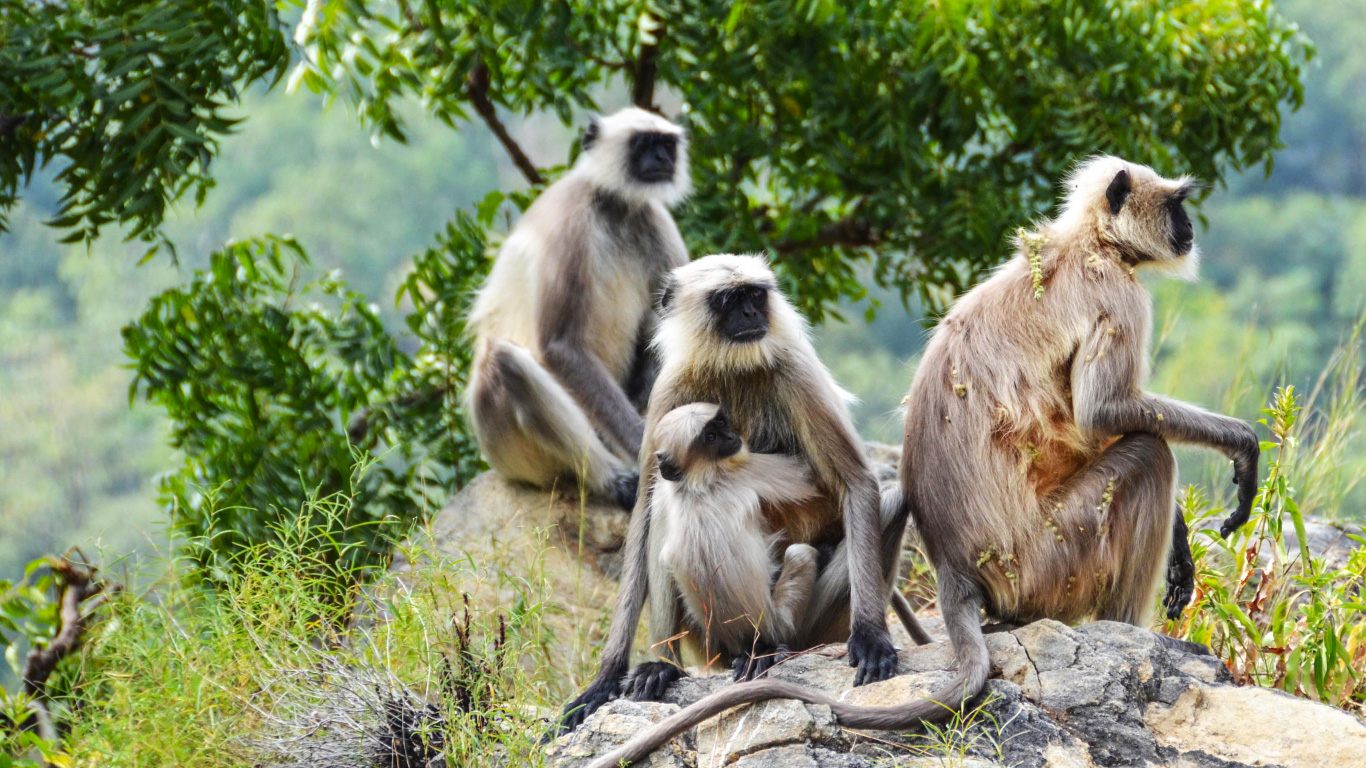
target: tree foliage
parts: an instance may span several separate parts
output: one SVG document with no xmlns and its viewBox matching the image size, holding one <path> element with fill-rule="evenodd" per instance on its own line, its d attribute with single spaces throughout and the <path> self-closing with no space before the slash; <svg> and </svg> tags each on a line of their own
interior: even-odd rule
<svg viewBox="0 0 1366 768">
<path fill-rule="evenodd" d="M 168 205 L 191 190 L 200 201 L 212 184 L 208 169 L 220 137 L 230 134 L 236 121 L 224 113 L 243 88 L 255 82 L 276 82 L 289 64 L 289 51 L 274 4 L 265 0 L 73 0 L 69 2 L 0 1 L 0 228 L 35 171 L 57 160 L 57 180 L 63 190 L 60 213 L 49 223 L 67 232 L 64 242 L 93 241 L 107 223 L 127 225 L 127 237 L 155 241 Z"/>
<path fill-rule="evenodd" d="M 162 294 L 124 336 L 138 376 L 134 391 L 167 408 L 184 462 L 161 486 L 180 526 L 202 544 L 201 563 L 224 568 L 240 546 L 269 537 L 274 517 L 306 508 L 305 500 L 347 491 L 364 519 L 414 518 L 432 501 L 431 491 L 460 484 L 479 464 L 459 407 L 470 355 L 462 316 L 499 240 L 497 213 L 518 211 L 565 166 L 537 167 L 503 122 L 509 117 L 551 112 L 567 125 L 623 88 L 643 108 L 677 103 L 693 137 L 695 195 L 679 216 L 692 252 L 768 250 L 790 295 L 814 320 L 867 293 L 861 275 L 939 307 L 1003 256 L 1005 233 L 1050 209 L 1055 183 L 1078 158 L 1101 150 L 1217 182 L 1228 170 L 1271 161 L 1284 105 L 1298 106 L 1307 41 L 1264 0 L 998 2 L 704 0 L 311 0 L 302 10 L 292 49 L 276 15 L 294 0 L 87 0 L 63 4 L 0 0 L 0 213 L 36 168 L 57 160 L 63 201 L 54 225 L 87 242 L 115 221 L 131 236 L 156 241 L 166 206 L 192 189 L 202 199 L 219 139 L 233 128 L 224 111 L 244 85 L 275 81 L 294 59 L 291 81 L 352 103 L 375 133 L 404 141 L 403 104 L 413 100 L 451 129 L 491 131 L 531 189 L 507 196 L 495 189 L 472 211 L 459 211 L 405 278 L 398 297 L 416 343 L 402 348 L 368 303 L 333 275 L 314 282 L 301 276 L 302 248 L 283 237 L 231 244 L 186 286 Z M 364 557 L 378 557 L 385 544 L 357 533 Z"/>
<path fill-rule="evenodd" d="M 315 89 L 345 94 L 379 133 L 401 138 L 405 132 L 394 105 L 416 95 L 432 115 L 452 125 L 478 115 L 504 139 L 494 107 L 520 114 L 551 109 L 568 124 L 577 108 L 593 109 L 605 85 L 624 81 L 636 105 L 654 109 L 665 90 L 681 99 L 684 120 L 692 130 L 696 193 L 683 218 L 685 238 L 696 252 L 769 250 L 787 286 L 807 313 L 818 319 L 840 298 L 863 296 L 856 268 L 870 259 L 878 283 L 921 293 L 937 307 L 1001 259 L 1006 232 L 1050 208 L 1055 184 L 1078 158 L 1100 151 L 1217 181 L 1228 171 L 1271 160 L 1284 104 L 1299 106 L 1304 38 L 1267 3 L 1088 0 L 1065 2 L 900 2 L 632 0 L 544 3 L 527 0 L 397 0 L 391 4 L 336 0 L 311 7 L 298 34 L 308 52 L 295 75 Z M 545 177 L 507 140 L 509 151 L 533 184 Z"/>
<path fill-rule="evenodd" d="M 191 284 L 156 295 L 142 317 L 123 331 L 127 353 L 136 360 L 133 390 L 166 408 L 173 422 L 172 443 L 183 452 L 183 466 L 161 479 L 163 497 L 191 551 L 212 579 L 220 580 L 231 572 L 233 555 L 278 535 L 280 518 L 293 519 L 316 507 L 304 502 L 343 494 L 354 501 L 344 519 L 315 514 L 307 523 L 360 546 L 338 548 L 355 566 L 380 562 L 389 549 L 375 521 L 408 521 L 430 505 L 427 497 L 469 476 L 478 463 L 477 451 L 461 427 L 454 368 L 433 363 L 430 355 L 413 359 L 401 352 L 379 321 L 375 308 L 332 276 L 305 283 L 299 277 L 306 254 L 294 240 L 270 237 L 256 241 L 233 243 L 212 256 L 210 268 L 196 273 Z M 425 286 L 431 269 L 419 269 L 413 283 Z"/>
</svg>

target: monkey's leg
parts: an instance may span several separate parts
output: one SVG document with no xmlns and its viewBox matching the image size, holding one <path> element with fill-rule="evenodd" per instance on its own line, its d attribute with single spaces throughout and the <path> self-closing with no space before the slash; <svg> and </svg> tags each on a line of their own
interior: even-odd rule
<svg viewBox="0 0 1366 768">
<path fill-rule="evenodd" d="M 493 341 L 476 366 L 471 383 L 470 409 L 473 424 L 481 447 L 491 466 L 507 478 L 548 488 L 562 477 L 578 477 L 591 492 L 615 500 L 628 510 L 635 504 L 638 475 L 601 440 L 580 405 L 528 351 L 507 341 Z"/>
<path fill-rule="evenodd" d="M 1059 574 L 1070 570 L 1077 579 L 1093 579 L 1095 583 L 1079 585 L 1077 599 L 1088 593 L 1096 596 L 1095 616 L 1146 627 L 1151 617 L 1157 585 L 1163 573 L 1170 544 L 1175 493 L 1176 462 L 1164 438 L 1146 433 L 1131 433 L 1121 437 L 1044 504 L 1051 508 L 1070 552 L 1065 556 L 1082 568 L 1061 564 Z M 1036 563 L 1032 568 L 1048 568 L 1048 563 Z M 1054 593 L 1066 585 L 1051 584 Z"/>
<path fill-rule="evenodd" d="M 684 675 L 682 659 L 678 645 L 681 640 L 678 635 L 682 627 L 682 607 L 672 578 L 659 574 L 650 574 L 650 619 L 648 625 L 650 652 L 657 656 L 656 660 L 641 663 L 631 670 L 623 684 L 622 695 L 636 701 L 662 701 L 670 685 Z"/>
<path fill-rule="evenodd" d="M 818 553 L 815 548 L 807 544 L 792 544 L 785 550 L 782 570 L 772 590 L 771 640 L 779 645 L 792 642 L 798 620 L 809 600 L 816 581 Z"/>
<path fill-rule="evenodd" d="M 839 542 L 818 577 L 811 601 L 798 624 L 798 634 L 803 639 L 798 645 L 805 647 L 840 639 L 833 636 L 838 633 L 839 625 L 847 616 L 850 599 L 847 560 L 848 540 Z M 900 488 L 890 485 L 883 488 L 880 515 L 882 530 L 879 558 L 887 590 L 894 590 L 898 577 L 903 539 L 909 511 Z M 934 641 L 919 624 L 904 598 L 897 604 L 898 595 L 889 598 L 900 619 L 913 639 L 920 645 Z"/>
<path fill-rule="evenodd" d="M 755 637 L 751 647 L 738 654 L 731 664 L 736 680 L 750 680 L 762 676 L 773 666 L 787 658 L 803 611 L 809 600 L 816 581 L 819 555 L 814 547 L 801 543 L 790 545 L 784 553 L 783 566 L 773 588 L 761 625 L 761 632 Z"/>
</svg>

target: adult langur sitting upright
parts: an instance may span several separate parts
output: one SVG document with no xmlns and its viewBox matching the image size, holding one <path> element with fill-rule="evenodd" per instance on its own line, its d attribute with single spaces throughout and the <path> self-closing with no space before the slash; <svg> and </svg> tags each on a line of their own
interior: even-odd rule
<svg viewBox="0 0 1366 768">
<path fill-rule="evenodd" d="M 663 318 L 654 343 L 661 353 L 661 371 L 649 404 L 641 477 L 655 478 L 660 447 L 652 442 L 660 419 L 677 407 L 699 402 L 718 404 L 739 437 L 757 454 L 785 454 L 809 468 L 813 492 L 763 506 L 764 528 L 772 533 L 775 552 L 795 544 L 810 544 L 829 553 L 791 635 L 793 651 L 847 639 L 850 664 L 858 667 L 855 685 L 885 679 L 895 672 L 896 656 L 885 617 L 899 560 L 906 516 L 899 492 L 894 503 L 885 505 L 848 413 L 847 396 L 815 354 L 803 319 L 777 289 L 775 276 L 761 257 L 714 254 L 673 271 L 661 300 Z M 675 658 L 643 663 L 627 676 L 633 641 L 647 594 L 651 601 L 652 624 L 661 628 L 680 625 L 683 607 L 678 594 L 650 593 L 649 571 L 661 565 L 650 509 L 654 487 L 643 482 L 627 539 L 617 604 L 598 674 L 587 690 L 567 706 L 563 727 L 574 728 L 591 712 L 621 692 L 637 698 L 655 698 L 682 673 Z M 896 608 L 919 641 L 929 641 L 904 606 Z M 736 670 L 758 671 L 765 665 L 740 658 Z M 721 528 L 693 533 L 698 536 L 722 535 Z M 749 653 L 772 652 L 760 646 Z"/>
<path fill-rule="evenodd" d="M 591 122 L 582 140 L 582 152 L 570 172 L 545 190 L 513 228 L 472 308 L 467 324 L 475 336 L 475 358 L 466 401 L 480 447 L 492 467 L 509 479 L 546 487 L 575 477 L 591 491 L 629 508 L 635 503 L 644 410 L 658 367 L 648 346 L 657 322 L 654 298 L 666 273 L 688 261 L 685 245 L 668 210 L 689 192 L 687 140 L 681 127 L 636 107 Z"/>
</svg>

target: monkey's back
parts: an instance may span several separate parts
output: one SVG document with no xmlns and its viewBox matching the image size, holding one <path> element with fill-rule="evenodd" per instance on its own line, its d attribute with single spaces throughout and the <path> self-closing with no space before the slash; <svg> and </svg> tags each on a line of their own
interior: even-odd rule
<svg viewBox="0 0 1366 768">
<path fill-rule="evenodd" d="M 469 328 L 476 338 L 476 354 L 481 354 L 491 340 L 507 340 L 528 350 L 538 360 L 542 360 L 539 333 L 548 290 L 574 290 L 574 306 L 589 312 L 574 319 L 583 323 L 584 346 L 598 358 L 616 381 L 625 379 L 636 355 L 638 338 L 653 331 L 652 296 L 662 273 L 687 261 L 686 251 L 673 220 L 660 202 L 629 205 L 603 201 L 586 180 L 572 174 L 550 186 L 525 212 L 506 239 L 469 314 Z"/>
<path fill-rule="evenodd" d="M 1131 303 L 1143 289 L 1111 266 L 1077 253 L 1051 253 L 1040 297 L 1026 256 L 1019 255 L 961 298 L 932 334 L 909 391 L 901 479 L 935 567 L 978 573 L 990 593 L 997 615 L 1048 615 L 1063 621 L 1081 618 L 1068 612 L 1086 600 L 1056 601 L 1040 585 L 1056 583 L 1057 574 L 1036 573 L 1031 564 L 1058 562 L 1045 499 L 1097 455 L 1109 441 L 1086 438 L 1078 427 L 1073 411 L 1071 375 L 1078 346 L 1112 302 Z"/>
</svg>

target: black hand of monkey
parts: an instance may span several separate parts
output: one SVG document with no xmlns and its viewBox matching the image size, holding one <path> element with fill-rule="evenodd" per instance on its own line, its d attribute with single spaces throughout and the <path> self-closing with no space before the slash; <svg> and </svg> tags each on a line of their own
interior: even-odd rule
<svg viewBox="0 0 1366 768">
<path fill-rule="evenodd" d="M 1172 539 L 1166 575 L 1166 591 L 1163 602 L 1167 617 L 1170 621 L 1177 619 L 1188 604 L 1194 592 L 1194 565 L 1188 538 L 1188 530 L 1181 510 L 1177 509 L 1174 513 Z"/>
<path fill-rule="evenodd" d="M 784 645 L 771 646 L 763 645 L 757 645 L 747 652 L 737 655 L 732 664 L 733 678 L 737 681 L 744 681 L 753 680 L 763 676 L 774 666 L 789 658 L 791 654 L 788 648 Z"/>
<path fill-rule="evenodd" d="M 618 696 L 621 688 L 619 679 L 614 677 L 607 679 L 597 679 L 581 694 L 565 706 L 560 726 L 560 734 L 576 729 L 590 715 L 604 704 Z"/>
<path fill-rule="evenodd" d="M 897 653 L 886 627 L 855 625 L 848 642 L 848 654 L 849 664 L 858 668 L 854 682 L 855 687 L 888 679 L 896 673 Z"/>
<path fill-rule="evenodd" d="M 1257 492 L 1258 465 L 1260 456 L 1260 446 L 1255 433 L 1250 426 L 1240 423 L 1243 433 L 1239 435 L 1238 445 L 1231 455 L 1234 466 L 1233 484 L 1237 487 L 1237 506 L 1234 513 L 1225 520 L 1220 529 L 1220 536 L 1224 539 L 1248 521 Z"/>
<path fill-rule="evenodd" d="M 683 670 L 676 665 L 665 661 L 654 661 L 640 664 L 629 673 L 623 687 L 623 695 L 634 701 L 662 701 L 669 686 L 683 676 Z"/>
<path fill-rule="evenodd" d="M 639 478 L 638 472 L 632 471 L 616 476 L 612 481 L 611 493 L 617 504 L 629 512 L 633 510 L 637 501 Z"/>
</svg>

